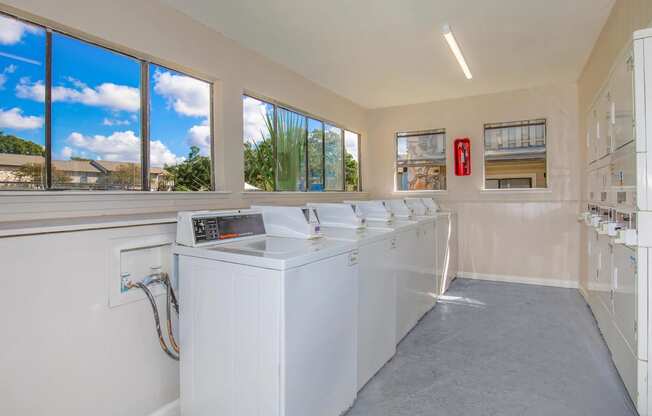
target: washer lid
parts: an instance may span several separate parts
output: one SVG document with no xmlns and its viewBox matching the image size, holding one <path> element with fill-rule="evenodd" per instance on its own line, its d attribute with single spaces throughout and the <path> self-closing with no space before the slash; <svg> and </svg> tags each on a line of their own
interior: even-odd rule
<svg viewBox="0 0 652 416">
<path fill-rule="evenodd" d="M 285 270 L 338 255 L 353 250 L 355 246 L 354 242 L 322 238 L 316 239 L 301 239 L 265 236 L 231 243 L 216 244 L 199 248 L 188 248 L 180 246 L 175 247 L 175 253 L 185 255 L 248 265 L 277 270 Z"/>
<path fill-rule="evenodd" d="M 401 220 L 394 220 L 389 222 L 383 221 L 368 221 L 367 228 L 376 229 L 400 230 L 405 229 L 414 228 L 418 226 L 419 222 L 415 221 Z"/>
<path fill-rule="evenodd" d="M 390 238 L 393 234 L 393 230 L 385 228 L 384 229 L 378 228 L 367 228 L 357 229 L 326 226 L 321 228 L 321 232 L 324 237 L 358 242 L 360 244 L 366 244 L 377 241 Z"/>
</svg>

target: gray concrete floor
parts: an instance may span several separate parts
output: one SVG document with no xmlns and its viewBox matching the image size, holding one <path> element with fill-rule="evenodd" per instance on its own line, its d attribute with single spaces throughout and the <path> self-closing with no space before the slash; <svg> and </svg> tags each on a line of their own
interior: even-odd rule
<svg viewBox="0 0 652 416">
<path fill-rule="evenodd" d="M 637 415 L 618 375 L 589 308 L 577 290 L 457 279 L 446 296 L 413 330 L 400 344 L 396 355 L 360 392 L 356 403 L 346 416 L 509 416 L 513 415 L 538 416 L 606 416 Z"/>
</svg>

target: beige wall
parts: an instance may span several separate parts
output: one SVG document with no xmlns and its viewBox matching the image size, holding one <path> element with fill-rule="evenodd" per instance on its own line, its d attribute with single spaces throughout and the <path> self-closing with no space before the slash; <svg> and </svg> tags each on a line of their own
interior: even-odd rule
<svg viewBox="0 0 652 416">
<path fill-rule="evenodd" d="M 155 0 L 129 0 L 102 1 L 70 0 L 9 0 L 0 5 L 0 9 L 109 46 L 182 70 L 215 80 L 214 106 L 216 171 L 218 188 L 232 193 L 228 195 L 205 194 L 183 195 L 88 195 L 67 197 L 46 195 L 41 192 L 26 196 L 2 194 L 0 206 L 0 221 L 38 218 L 43 216 L 56 217 L 194 209 L 237 207 L 247 206 L 253 198 L 240 195 L 243 189 L 242 110 L 241 96 L 245 91 L 274 99 L 341 125 L 362 134 L 362 164 L 364 185 L 367 135 L 364 109 L 345 99 L 248 49 Z M 275 195 L 275 200 L 299 203 L 306 201 L 307 195 Z M 336 199 L 343 197 L 334 194 L 309 197 L 311 198 Z"/>
<path fill-rule="evenodd" d="M 368 119 L 370 172 L 366 184 L 372 196 L 398 196 L 406 193 L 394 193 L 394 136 L 396 132 L 440 128 L 445 128 L 447 133 L 448 190 L 443 193 L 420 194 L 434 196 L 448 206 L 458 211 L 459 223 L 460 271 L 467 273 L 558 280 L 572 285 L 578 278 L 578 227 L 576 217 L 579 194 L 578 136 L 577 90 L 575 85 L 557 85 L 546 87 L 369 111 Z M 548 121 L 548 143 L 549 189 L 544 191 L 483 191 L 483 127 L 484 123 L 522 120 L 546 117 Z M 472 175 L 468 177 L 456 177 L 453 172 L 452 141 L 459 137 L 470 137 L 472 145 Z"/>
<path fill-rule="evenodd" d="M 597 41 L 582 73 L 578 81 L 579 110 L 580 122 L 580 133 L 578 137 L 580 152 L 581 164 L 584 168 L 587 162 L 586 145 L 586 116 L 599 91 L 607 79 L 617 57 L 630 42 L 634 31 L 648 27 L 652 27 L 652 0 L 617 0 L 611 13 Z M 588 270 L 587 266 L 586 251 L 581 249 L 580 280 L 582 286 L 586 287 Z M 583 168 L 581 183 L 581 192 L 582 200 L 580 204 L 580 209 L 585 211 L 586 203 L 586 194 L 587 178 Z M 581 227 L 581 247 L 585 247 L 587 235 L 585 227 Z"/>
</svg>

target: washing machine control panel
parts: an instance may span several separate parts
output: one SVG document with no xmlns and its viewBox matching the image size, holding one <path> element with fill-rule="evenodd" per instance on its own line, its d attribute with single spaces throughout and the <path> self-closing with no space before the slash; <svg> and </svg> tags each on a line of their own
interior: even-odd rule
<svg viewBox="0 0 652 416">
<path fill-rule="evenodd" d="M 193 230 L 196 244 L 219 241 L 265 234 L 265 229 L 262 214 L 256 213 L 254 214 L 239 214 L 223 216 L 210 216 L 193 218 Z"/>
<path fill-rule="evenodd" d="M 258 211 L 250 210 L 232 211 L 209 211 L 179 212 L 177 219 L 177 244 L 192 247 L 202 246 L 235 239 L 257 236 L 266 234 L 262 213 Z"/>
</svg>

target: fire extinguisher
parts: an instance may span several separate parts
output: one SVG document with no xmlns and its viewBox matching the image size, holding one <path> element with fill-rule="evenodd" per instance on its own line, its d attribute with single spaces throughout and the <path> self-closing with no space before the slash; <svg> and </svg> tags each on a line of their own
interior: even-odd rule
<svg viewBox="0 0 652 416">
<path fill-rule="evenodd" d="M 454 141 L 455 170 L 455 176 L 467 176 L 471 175 L 471 146 L 469 138 L 459 138 Z"/>
</svg>

